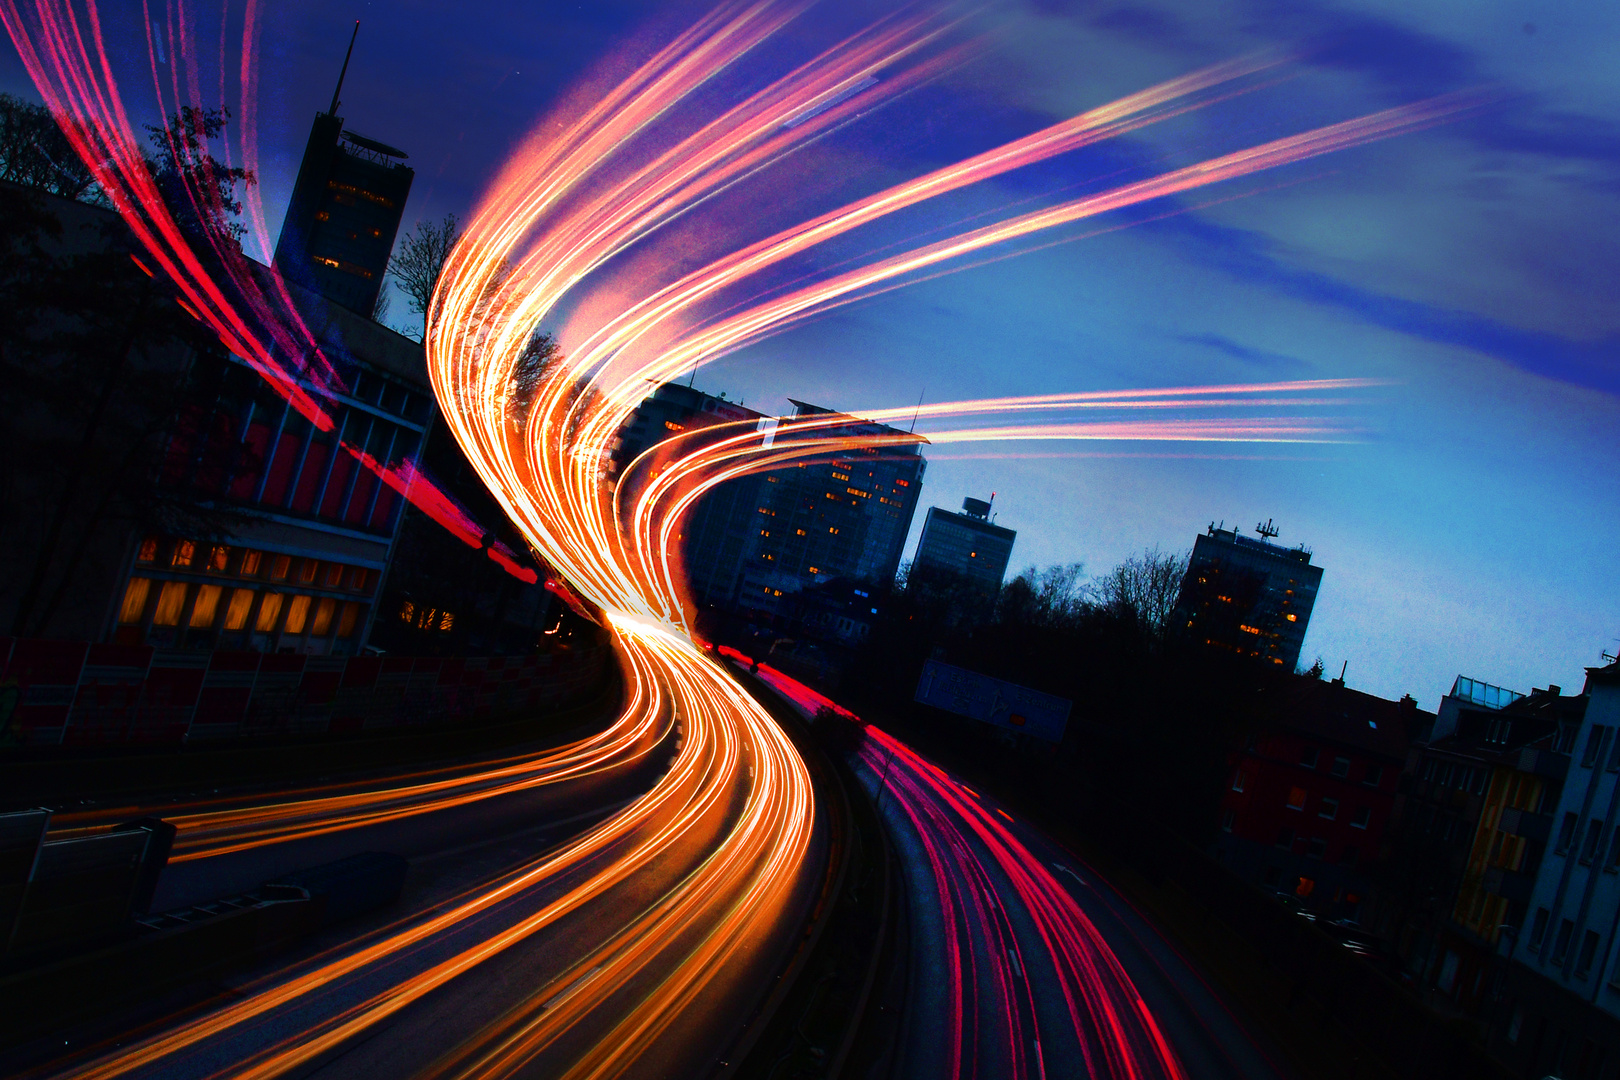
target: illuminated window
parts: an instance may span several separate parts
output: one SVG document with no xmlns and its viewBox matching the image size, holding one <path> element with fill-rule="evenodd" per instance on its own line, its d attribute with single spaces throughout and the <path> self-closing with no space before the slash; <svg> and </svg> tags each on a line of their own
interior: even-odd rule
<svg viewBox="0 0 1620 1080">
<path fill-rule="evenodd" d="M 279 581 L 286 580 L 291 566 L 291 558 L 286 555 L 277 555 L 272 557 L 269 576 L 272 580 Z"/>
<path fill-rule="evenodd" d="M 677 432 L 685 430 L 684 426 L 675 422 L 665 420 L 664 425 L 668 430 Z"/>
<path fill-rule="evenodd" d="M 1286 615 L 1286 619 L 1291 622 L 1297 621 L 1297 616 L 1291 612 Z"/>
<path fill-rule="evenodd" d="M 1286 804 L 1289 809 L 1298 810 L 1303 810 L 1307 797 L 1305 789 L 1297 787 L 1291 787 Z"/>
<path fill-rule="evenodd" d="M 769 537 L 771 533 L 767 530 L 761 530 L 760 535 L 764 537 Z"/>
<path fill-rule="evenodd" d="M 806 530 L 802 529 L 796 529 L 796 535 L 802 536 L 806 535 Z"/>
<path fill-rule="evenodd" d="M 200 586 L 189 623 L 191 628 L 208 628 L 213 625 L 223 591 L 221 586 L 209 584 Z"/>
<path fill-rule="evenodd" d="M 829 533 L 834 535 L 838 534 L 840 530 L 836 527 L 829 527 Z"/>
<path fill-rule="evenodd" d="M 237 631 L 245 627 L 255 594 L 253 589 L 239 588 L 234 590 L 228 605 L 224 622 L 224 629 L 228 631 Z"/>
<path fill-rule="evenodd" d="M 171 565 L 175 567 L 190 567 L 195 556 L 195 544 L 190 541 L 182 541 L 176 544 L 171 557 Z"/>
<path fill-rule="evenodd" d="M 208 556 L 206 569 L 212 573 L 221 573 L 225 572 L 229 556 L 229 548 L 222 545 L 215 545 L 210 548 Z"/>
<path fill-rule="evenodd" d="M 169 627 L 178 625 L 185 601 L 187 586 L 182 582 L 171 581 L 164 583 L 159 596 L 153 622 L 156 626 Z"/>
<path fill-rule="evenodd" d="M 848 474 L 835 471 L 832 474 L 833 478 L 842 481 L 849 481 L 850 477 Z"/>
<path fill-rule="evenodd" d="M 909 486 L 909 481 L 904 479 L 896 479 L 895 483 L 899 486 L 906 487 L 904 486 Z"/>
<path fill-rule="evenodd" d="M 131 579 L 127 587 L 121 606 L 119 621 L 123 624 L 138 624 L 141 620 L 152 583 L 150 579 L 137 577 Z"/>
<path fill-rule="evenodd" d="M 870 494 L 865 491 L 851 487 L 846 488 L 846 493 L 857 496 L 861 498 L 869 498 Z"/>
<path fill-rule="evenodd" d="M 812 566 L 807 569 L 810 574 L 817 574 L 820 572 L 818 568 Z"/>
<path fill-rule="evenodd" d="M 155 537 L 148 537 L 141 544 L 137 557 L 137 562 L 149 563 L 154 561 L 157 553 L 158 541 Z"/>
<path fill-rule="evenodd" d="M 415 610 L 413 605 L 409 600 L 402 602 L 400 612 L 400 620 L 408 624 L 413 621 Z"/>
<path fill-rule="evenodd" d="M 339 586 L 345 568 L 340 564 L 327 562 L 322 580 L 323 585 L 328 588 L 335 588 Z"/>
<path fill-rule="evenodd" d="M 438 629 L 442 631 L 449 631 L 453 629 L 454 619 L 453 613 L 447 612 L 443 612 L 439 620 Z"/>
<path fill-rule="evenodd" d="M 239 572 L 240 576 L 255 576 L 259 571 L 262 558 L 262 554 L 257 551 L 247 551 L 243 556 Z"/>
<path fill-rule="evenodd" d="M 318 568 L 318 562 L 313 559 L 303 559 L 300 564 L 298 576 L 299 583 L 311 584 L 315 579 Z"/>
<path fill-rule="evenodd" d="M 831 492 L 825 493 L 825 498 L 831 500 L 836 498 L 835 494 Z"/>
<path fill-rule="evenodd" d="M 307 595 L 300 594 L 293 596 L 288 608 L 285 630 L 286 633 L 295 635 L 303 633 L 311 604 L 312 598 Z"/>
<path fill-rule="evenodd" d="M 274 631 L 279 616 L 284 597 L 281 593 L 267 593 L 263 597 L 255 624 L 255 632 L 266 633 Z"/>
<path fill-rule="evenodd" d="M 316 213 L 315 218 L 318 221 L 328 221 L 330 216 L 328 211 L 323 210 Z"/>
<path fill-rule="evenodd" d="M 359 604 L 352 602 L 345 602 L 339 622 L 338 638 L 346 638 L 350 636 L 354 629 L 361 609 Z"/>
<path fill-rule="evenodd" d="M 1240 623 L 1239 628 L 1242 632 L 1259 635 L 1260 631 L 1258 628 L 1250 626 Z"/>
</svg>

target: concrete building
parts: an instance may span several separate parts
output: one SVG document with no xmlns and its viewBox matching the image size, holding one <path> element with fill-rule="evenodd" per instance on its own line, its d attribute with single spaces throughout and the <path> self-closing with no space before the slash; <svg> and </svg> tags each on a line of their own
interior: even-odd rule
<svg viewBox="0 0 1620 1080">
<path fill-rule="evenodd" d="M 1584 694 L 1586 704 L 1572 743 L 1567 779 L 1547 823 L 1549 839 L 1528 901 L 1526 925 L 1500 939 L 1498 953 L 1506 962 L 1491 1031 L 1491 1048 L 1529 1075 L 1555 1074 L 1574 1077 L 1610 1075 L 1605 1069 L 1620 1057 L 1620 853 L 1620 662 L 1589 669 Z M 1557 687 L 1548 687 L 1545 696 L 1558 697 Z"/>
<path fill-rule="evenodd" d="M 1227 790 L 1223 796 L 1217 850 L 1223 862 L 1259 886 L 1292 896 L 1324 917 L 1358 919 L 1373 888 L 1376 869 L 1387 854 L 1387 834 L 1411 737 L 1426 717 L 1410 697 L 1394 702 L 1347 688 L 1341 682 L 1298 677 L 1268 712 L 1259 731 L 1242 750 L 1230 754 Z"/>
<path fill-rule="evenodd" d="M 837 579 L 881 589 L 893 581 L 915 509 L 926 464 L 915 441 L 904 432 L 794 400 L 795 416 L 830 419 L 811 433 L 817 439 L 867 435 L 899 437 L 899 445 L 856 448 L 720 484 L 698 501 L 680 528 L 681 558 L 694 604 L 768 621 L 795 610 L 789 597 Z M 638 459 L 672 437 L 713 438 L 751 427 L 776 426 L 776 420 L 741 405 L 676 384 L 664 384 L 647 398 L 621 430 L 611 467 L 620 476 Z M 798 437 L 788 425 L 773 437 L 778 446 Z"/>
<path fill-rule="evenodd" d="M 1322 568 L 1311 565 L 1311 552 L 1302 546 L 1290 549 L 1269 542 L 1277 533 L 1269 522 L 1256 528 L 1261 538 L 1253 539 L 1211 524 L 1206 534 L 1197 536 L 1171 625 L 1207 645 L 1295 670 L 1322 575 Z"/>
<path fill-rule="evenodd" d="M 1016 531 L 993 524 L 990 520 L 991 503 L 967 497 L 963 501 L 961 514 L 934 507 L 929 509 L 912 564 L 914 572 L 959 576 L 976 590 L 993 597 L 1000 589 L 1016 537 Z"/>
<path fill-rule="evenodd" d="M 344 120 L 335 114 L 340 103 L 335 93 L 330 111 L 316 114 L 277 244 L 273 264 L 283 275 L 351 311 L 369 317 L 373 312 L 399 229 L 414 176 L 402 151 L 344 128 Z"/>
<path fill-rule="evenodd" d="M 1391 878 L 1402 893 L 1396 900 L 1402 924 L 1395 946 L 1404 968 L 1421 985 L 1433 988 L 1465 1012 L 1477 1012 L 1485 1000 L 1489 970 L 1503 935 L 1515 935 L 1521 927 L 1569 765 L 1569 755 L 1586 699 L 1560 696 L 1556 687 L 1527 696 L 1460 675 L 1440 705 L 1433 726 L 1414 743 Z"/>
</svg>

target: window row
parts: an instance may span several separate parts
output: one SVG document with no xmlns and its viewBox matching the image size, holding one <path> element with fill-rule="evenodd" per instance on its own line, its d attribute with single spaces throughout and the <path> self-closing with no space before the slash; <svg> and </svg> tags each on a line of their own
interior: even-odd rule
<svg viewBox="0 0 1620 1080">
<path fill-rule="evenodd" d="M 348 591 L 369 595 L 376 585 L 379 575 L 374 569 L 314 558 L 264 552 L 254 549 L 180 539 L 147 537 L 137 553 L 137 565 L 156 566 L 217 576 L 287 582 L 313 588 Z"/>
<path fill-rule="evenodd" d="M 1586 979 L 1589 975 L 1602 940 L 1600 934 L 1594 930 L 1586 930 L 1582 936 L 1573 974 L 1580 979 Z M 1566 918 L 1561 920 L 1558 930 L 1555 936 L 1549 960 L 1553 965 L 1561 967 L 1566 964 L 1575 929 L 1574 921 Z M 1543 907 L 1538 909 L 1534 917 L 1528 945 L 1531 951 L 1540 952 L 1544 944 L 1550 919 L 1550 911 Z M 1620 980 L 1620 966 L 1611 980 Z"/>
<path fill-rule="evenodd" d="M 1330 821 L 1338 819 L 1341 806 L 1339 799 L 1323 795 L 1318 802 L 1317 817 Z M 1307 790 L 1299 787 L 1291 787 L 1286 798 L 1287 809 L 1304 812 L 1309 796 Z M 1370 822 L 1370 807 L 1360 805 L 1351 810 L 1348 820 L 1352 827 L 1366 829 Z"/>
<path fill-rule="evenodd" d="M 365 624 L 366 603 L 306 593 L 178 580 L 164 580 L 137 576 L 130 579 L 122 599 L 115 640 L 126 644 L 150 644 L 160 647 L 195 649 L 232 648 L 318 653 L 346 653 L 352 651 Z"/>
<path fill-rule="evenodd" d="M 1421 777 L 1423 781 L 1432 783 L 1442 788 L 1452 788 L 1480 795 L 1484 794 L 1490 773 L 1489 768 L 1468 766 L 1457 763 L 1447 762 L 1437 758 L 1429 758 L 1425 763 Z"/>
<path fill-rule="evenodd" d="M 1349 779 L 1353 763 L 1350 758 L 1342 755 L 1334 755 L 1329 764 L 1329 774 L 1338 779 Z M 1375 763 L 1366 763 L 1361 772 L 1360 782 L 1369 787 L 1376 787 L 1382 781 L 1383 767 Z M 1307 745 L 1302 751 L 1299 763 L 1303 768 L 1314 770 L 1318 768 L 1323 756 L 1320 750 Z"/>
<path fill-rule="evenodd" d="M 360 528 L 385 531 L 391 529 L 400 507 L 398 490 L 361 462 L 358 454 L 393 467 L 415 458 L 420 448 L 420 432 L 362 409 L 335 402 L 326 405 L 337 423 L 334 430 L 321 432 L 252 371 L 237 364 L 222 364 L 223 371 L 197 373 L 191 401 L 181 408 L 166 449 L 162 472 L 165 483 L 264 506 L 312 515 Z M 414 397 L 401 387 L 394 396 Z"/>
<path fill-rule="evenodd" d="M 1603 852 L 1606 822 L 1602 819 L 1592 818 L 1587 821 L 1584 833 L 1579 832 L 1580 819 L 1576 812 L 1570 811 L 1565 813 L 1560 829 L 1555 850 L 1558 854 L 1568 854 L 1579 837 L 1580 841 L 1579 860 L 1584 864 L 1590 865 L 1596 863 Z M 1606 857 L 1602 860 L 1604 869 L 1611 872 L 1620 871 L 1620 828 L 1615 828 L 1609 835 Z"/>
<path fill-rule="evenodd" d="M 1307 841 L 1305 855 L 1310 858 L 1325 859 L 1329 842 L 1327 838 L 1312 835 Z M 1284 827 L 1279 830 L 1276 842 L 1276 847 L 1291 851 L 1299 838 L 1292 828 Z M 1346 845 L 1341 848 L 1337 862 L 1347 868 L 1355 866 L 1359 858 L 1359 848 L 1353 845 Z"/>
</svg>

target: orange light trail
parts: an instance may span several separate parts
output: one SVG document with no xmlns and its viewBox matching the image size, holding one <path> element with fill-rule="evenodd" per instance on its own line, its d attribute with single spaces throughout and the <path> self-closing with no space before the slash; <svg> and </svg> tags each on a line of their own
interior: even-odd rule
<svg viewBox="0 0 1620 1080">
<path fill-rule="evenodd" d="M 608 627 L 630 687 L 623 713 L 606 733 L 550 754 L 454 776 L 196 814 L 186 823 L 201 853 L 342 830 L 587 774 L 643 752 L 672 726 L 681 740 L 668 771 L 643 796 L 507 878 L 359 945 L 270 979 L 231 1002 L 68 1072 L 84 1078 L 201 1068 L 219 1039 L 241 1050 L 223 1076 L 270 1078 L 298 1071 L 502 952 L 611 897 L 631 911 L 551 963 L 526 1003 L 446 1053 L 434 1074 L 497 1078 L 544 1062 L 547 1075 L 609 1077 L 664 1051 L 672 1030 L 746 1001 L 774 974 L 769 964 L 815 878 L 816 803 L 808 771 L 786 736 L 741 686 L 690 639 L 675 537 L 682 515 L 703 492 L 733 476 L 854 449 L 994 441 L 1333 442 L 1357 436 L 1354 425 L 1301 415 L 1247 415 L 1256 410 L 1325 408 L 1371 382 L 1338 380 L 1019 397 L 780 421 L 771 437 L 736 427 L 663 443 L 614 478 L 605 469 L 616 437 L 647 388 L 817 314 L 1048 229 L 1435 124 L 1475 103 L 1466 97 L 1436 99 L 1334 124 L 982 226 L 775 292 L 754 280 L 788 259 L 928 200 L 1212 103 L 1284 57 L 1244 58 L 1179 77 L 754 241 L 744 237 L 695 271 L 657 249 L 675 221 L 706 208 L 736 184 L 791 165 L 795 153 L 958 63 L 953 21 L 925 11 L 879 22 L 750 94 L 685 135 L 666 134 L 697 94 L 789 25 L 808 4 L 723 3 L 612 86 L 591 87 L 573 113 L 547 119 L 496 176 L 450 258 L 429 307 L 424 350 L 444 421 L 503 510 L 559 576 L 555 591 Z M 0 16 L 34 79 L 150 257 L 194 311 L 324 429 L 332 426 L 319 401 L 337 377 L 280 286 L 230 250 L 196 253 L 144 170 L 91 1 L 86 26 L 65 0 L 1 0 Z M 1042 896 L 1043 882 L 1007 847 L 1006 865 L 1053 928 L 1057 962 L 1111 982 L 1107 1000 L 1068 1003 L 1094 1017 L 1088 1053 L 1133 1075 L 1181 1076 L 1178 1063 L 1104 942 Z M 559 336 L 565 353 L 543 372 L 522 368 L 524 351 L 539 325 L 574 291 L 586 294 Z M 367 464 L 463 533 L 444 493 L 383 463 Z M 593 275 L 634 248 L 662 268 L 598 293 Z M 931 422 L 922 435 L 848 433 L 840 428 L 916 415 Z M 239 81 L 247 114 L 257 5 L 248 4 Z M 153 61 L 158 100 L 201 97 L 194 69 L 165 88 Z M 193 52 L 180 7 L 168 8 L 169 55 Z M 993 847 L 1004 827 L 964 802 L 956 807 Z M 589 1023 L 600 1036 L 553 1061 L 563 1035 Z M 1019 420 L 1025 414 L 1124 410 L 1126 418 Z M 724 307 L 726 289 L 755 287 L 759 299 Z M 920 760 L 907 765 L 917 784 L 939 772 Z M 308 371 L 286 369 L 287 356 L 312 356 Z M 663 875 L 653 890 L 629 887 L 644 874 Z M 1223 411 L 1189 418 L 1163 415 L 1170 409 Z M 979 426 L 933 428 L 971 416 Z M 189 195 L 209 210 L 207 186 Z"/>
</svg>

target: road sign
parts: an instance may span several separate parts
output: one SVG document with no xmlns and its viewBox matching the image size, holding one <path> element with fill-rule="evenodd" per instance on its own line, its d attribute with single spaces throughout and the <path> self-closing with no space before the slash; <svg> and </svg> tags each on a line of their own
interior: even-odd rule
<svg viewBox="0 0 1620 1080">
<path fill-rule="evenodd" d="M 1072 705 L 1071 701 L 934 660 L 925 663 L 915 696 L 916 701 L 1010 730 L 1055 743 L 1061 742 Z"/>
</svg>

